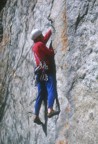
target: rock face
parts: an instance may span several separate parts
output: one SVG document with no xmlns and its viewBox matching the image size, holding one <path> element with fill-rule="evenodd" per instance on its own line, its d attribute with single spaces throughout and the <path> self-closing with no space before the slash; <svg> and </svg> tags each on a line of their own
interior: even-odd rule
<svg viewBox="0 0 98 144">
<path fill-rule="evenodd" d="M 85 1 L 77 0 L 57 0 L 59 1 L 53 0 L 7 0 L 5 7 L 1 10 L 0 14 L 1 18 L 1 26 L 3 23 L 3 30 L 0 31 L 4 34 L 0 44 L 0 144 L 98 144 L 98 39 L 98 0 L 83 0 Z M 33 123 L 34 114 L 34 105 L 37 93 L 37 89 L 34 85 L 34 60 L 33 55 L 31 50 L 32 42 L 30 39 L 30 33 L 33 28 L 39 28 L 45 33 L 51 26 L 54 30 L 52 36 L 53 46 L 55 50 L 55 57 L 57 73 L 57 82 L 58 96 L 61 110 L 60 114 L 50 119 L 47 119 L 44 114 L 45 114 L 45 107 L 43 103 L 41 110 L 40 116 L 44 124 L 40 126 Z M 56 108 L 56 102 L 54 107 Z"/>
</svg>

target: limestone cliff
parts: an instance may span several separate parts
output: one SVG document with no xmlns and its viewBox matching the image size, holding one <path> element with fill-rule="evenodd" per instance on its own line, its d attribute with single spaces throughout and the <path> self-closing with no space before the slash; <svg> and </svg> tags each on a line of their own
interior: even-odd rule
<svg viewBox="0 0 98 144">
<path fill-rule="evenodd" d="M 77 0 L 10 0 L 2 0 L 0 8 L 0 77 L 0 144 L 98 144 L 98 39 L 98 0 L 83 0 L 85 1 Z M 45 114 L 45 108 L 44 103 L 42 106 L 40 116 L 44 124 L 40 126 L 33 123 L 34 114 L 34 105 L 37 92 L 37 89 L 34 84 L 34 60 L 33 55 L 31 50 L 32 42 L 30 38 L 30 33 L 33 28 L 38 28 L 42 30 L 44 34 L 51 26 L 54 31 L 51 40 L 53 41 L 53 45 L 55 52 L 55 56 L 57 75 L 57 82 L 58 96 L 61 110 L 60 114 L 48 120 Z M 55 109 L 56 107 L 56 103 L 55 101 Z"/>
</svg>

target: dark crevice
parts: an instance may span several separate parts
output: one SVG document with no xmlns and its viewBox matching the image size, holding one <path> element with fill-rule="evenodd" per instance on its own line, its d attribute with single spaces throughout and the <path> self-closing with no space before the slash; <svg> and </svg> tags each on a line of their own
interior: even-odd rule
<svg viewBox="0 0 98 144">
<path fill-rule="evenodd" d="M 7 1 L 8 0 L 0 0 L 0 13 L 1 11 L 5 5 Z"/>
<path fill-rule="evenodd" d="M 35 7 L 37 3 L 37 0 L 35 0 L 31 10 L 33 12 Z"/>
<path fill-rule="evenodd" d="M 4 7 L 7 1 L 8 0 L 1 0 L 0 3 L 0 43 L 2 41 L 3 37 L 3 28 L 2 19 L 1 14 L 2 16 L 1 11 Z"/>
<path fill-rule="evenodd" d="M 3 35 L 3 27 L 2 22 L 2 18 L 0 18 L 0 43 L 2 41 Z"/>
<path fill-rule="evenodd" d="M 94 7 L 96 0 L 94 0 L 93 4 L 93 8 Z"/>
<path fill-rule="evenodd" d="M 96 1 L 96 0 L 91 1 L 89 0 L 87 1 L 92 2 L 91 10 L 92 9 L 93 9 L 95 5 Z"/>
<path fill-rule="evenodd" d="M 81 16 L 79 12 L 79 14 L 76 20 L 75 25 L 75 31 L 76 31 L 78 26 L 80 23 L 84 18 L 87 14 L 88 13 L 89 5 L 87 5 L 85 13 Z"/>
<path fill-rule="evenodd" d="M 6 91 L 5 98 L 4 102 L 3 102 L 1 107 L 0 108 L 0 122 L 1 122 L 3 117 L 6 105 L 7 99 L 8 99 L 9 91 L 8 92 L 9 86 L 7 86 Z"/>
<path fill-rule="evenodd" d="M 9 55 L 8 58 L 5 71 L 4 78 L 1 84 L 2 84 L 2 89 L 0 91 L 0 97 L 3 98 L 1 102 L 0 103 L 1 107 L 0 105 L 0 123 L 2 120 L 6 109 L 7 103 L 7 102 L 9 94 L 9 85 L 11 81 L 12 77 L 10 76 L 9 75 L 9 65 L 10 67 Z M 3 87 L 4 89 L 2 92 Z"/>
<path fill-rule="evenodd" d="M 47 18 L 50 23 L 51 28 L 52 26 L 53 32 L 54 34 L 55 32 L 54 21 L 51 17 L 51 13 L 53 6 L 54 0 L 52 0 L 51 9 L 50 8 L 50 13 Z"/>
</svg>

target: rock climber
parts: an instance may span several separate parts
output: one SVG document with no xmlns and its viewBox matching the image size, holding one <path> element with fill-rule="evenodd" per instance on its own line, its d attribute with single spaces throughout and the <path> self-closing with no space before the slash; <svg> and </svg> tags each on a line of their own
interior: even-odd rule
<svg viewBox="0 0 98 144">
<path fill-rule="evenodd" d="M 35 104 L 35 115 L 34 122 L 40 125 L 41 121 L 39 117 L 39 113 L 41 105 L 42 102 L 45 97 L 47 97 L 47 103 L 48 107 L 47 111 L 47 115 L 49 118 L 53 116 L 56 112 L 53 108 L 54 100 L 56 99 L 57 95 L 56 85 L 55 70 L 54 61 L 53 63 L 54 55 L 54 51 L 51 44 L 49 48 L 46 45 L 46 44 L 50 37 L 52 33 L 52 32 L 51 28 L 43 37 L 42 31 L 38 29 L 34 29 L 31 33 L 31 39 L 34 41 L 34 45 L 32 46 L 32 50 L 34 54 L 36 64 L 36 68 L 39 69 L 36 75 L 38 91 L 38 93 Z"/>
</svg>

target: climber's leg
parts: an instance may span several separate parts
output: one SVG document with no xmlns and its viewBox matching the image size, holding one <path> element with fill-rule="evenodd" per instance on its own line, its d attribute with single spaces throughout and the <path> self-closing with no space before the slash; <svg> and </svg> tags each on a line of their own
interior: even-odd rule
<svg viewBox="0 0 98 144">
<path fill-rule="evenodd" d="M 36 123 L 40 123 L 41 122 L 39 118 L 39 114 L 42 102 L 45 98 L 46 97 L 48 96 L 46 94 L 45 83 L 41 81 L 40 83 L 39 81 L 37 85 L 38 89 L 38 93 L 35 104 L 35 117 L 34 122 Z"/>
<path fill-rule="evenodd" d="M 48 77 L 48 82 L 47 80 L 46 85 L 48 96 L 48 113 L 54 112 L 53 111 L 53 107 L 54 101 L 57 96 L 56 85 L 55 76 L 53 74 L 49 74 Z"/>
</svg>

